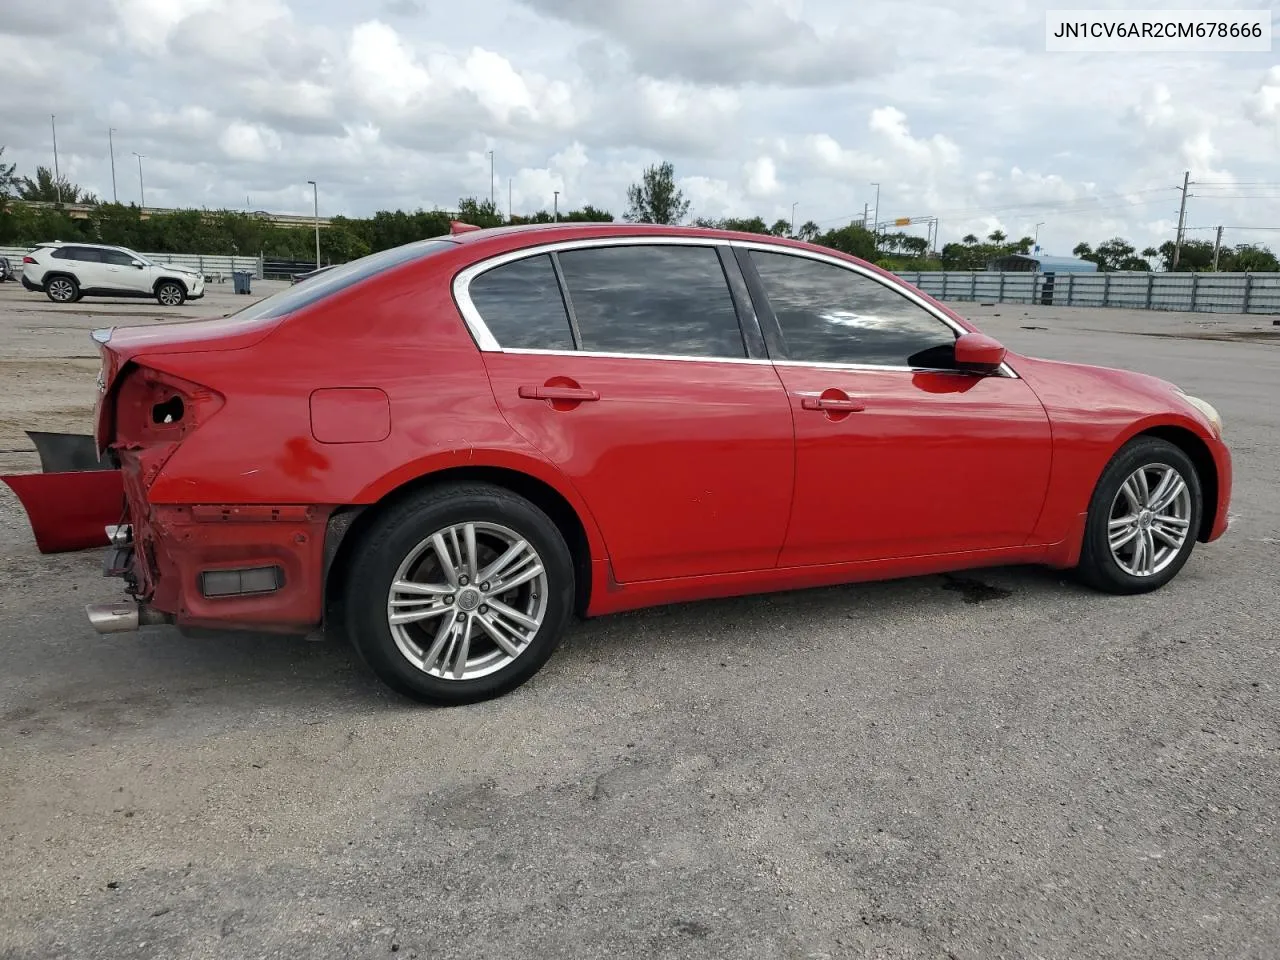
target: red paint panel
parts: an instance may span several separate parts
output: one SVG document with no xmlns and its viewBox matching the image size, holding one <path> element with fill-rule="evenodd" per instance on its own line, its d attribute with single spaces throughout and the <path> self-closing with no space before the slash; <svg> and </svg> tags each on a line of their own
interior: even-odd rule
<svg viewBox="0 0 1280 960">
<path fill-rule="evenodd" d="M 332 444 L 380 442 L 390 435 L 391 424 L 389 398 L 383 390 L 376 388 L 324 388 L 311 392 L 309 405 L 312 436 L 319 442 Z"/>
<path fill-rule="evenodd" d="M 26 512 L 39 550 L 46 554 L 73 551 L 108 545 L 105 526 L 120 523 L 125 508 L 121 471 L 101 470 L 0 476 L 18 497 Z"/>
<path fill-rule="evenodd" d="M 840 563 L 1016 547 L 1026 543 L 1042 510 L 1050 475 L 1051 435 L 1048 417 L 1029 384 L 1019 379 L 968 374 L 780 366 L 778 371 L 791 396 L 796 429 L 796 489 L 791 522 L 779 566 Z M 814 404 L 829 396 L 853 405 Z"/>
<path fill-rule="evenodd" d="M 773 568 L 782 544 L 791 499 L 793 430 L 789 405 L 771 364 L 554 355 L 491 353 L 484 357 L 498 405 L 514 429 L 562 471 L 587 503 L 602 533 L 617 580 L 629 582 Z"/>
</svg>

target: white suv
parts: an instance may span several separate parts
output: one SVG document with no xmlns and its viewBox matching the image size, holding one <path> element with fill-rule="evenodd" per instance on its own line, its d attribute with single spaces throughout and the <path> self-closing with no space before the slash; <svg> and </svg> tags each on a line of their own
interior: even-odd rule
<svg viewBox="0 0 1280 960">
<path fill-rule="evenodd" d="M 22 282 L 28 290 L 45 292 L 49 299 L 58 303 L 71 303 L 87 295 L 118 297 L 153 297 L 163 306 L 177 306 L 189 299 L 198 299 L 204 295 L 205 280 L 199 273 L 170 265 L 154 263 L 136 252 L 123 247 L 58 241 L 39 245 L 24 256 Z"/>
</svg>

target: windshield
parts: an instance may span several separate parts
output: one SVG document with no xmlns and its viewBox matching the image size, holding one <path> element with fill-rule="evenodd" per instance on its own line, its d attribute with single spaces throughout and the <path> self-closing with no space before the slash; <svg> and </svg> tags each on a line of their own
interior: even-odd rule
<svg viewBox="0 0 1280 960">
<path fill-rule="evenodd" d="M 296 311 L 370 277 L 399 265 L 456 247 L 456 242 L 445 239 L 428 239 L 381 251 L 325 271 L 254 303 L 229 316 L 242 321 L 277 318 Z"/>
</svg>

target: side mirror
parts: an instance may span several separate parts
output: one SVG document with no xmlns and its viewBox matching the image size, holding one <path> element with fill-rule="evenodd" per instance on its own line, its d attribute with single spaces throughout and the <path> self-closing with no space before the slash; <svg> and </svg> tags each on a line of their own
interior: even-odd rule
<svg viewBox="0 0 1280 960">
<path fill-rule="evenodd" d="M 132 266 L 138 269 L 143 269 L 144 265 L 142 262 L 136 260 L 132 261 Z"/>
<path fill-rule="evenodd" d="M 993 371 L 1005 361 L 1007 349 L 995 339 L 984 334 L 970 332 L 962 335 L 955 341 L 955 361 L 958 368 L 988 372 Z"/>
</svg>

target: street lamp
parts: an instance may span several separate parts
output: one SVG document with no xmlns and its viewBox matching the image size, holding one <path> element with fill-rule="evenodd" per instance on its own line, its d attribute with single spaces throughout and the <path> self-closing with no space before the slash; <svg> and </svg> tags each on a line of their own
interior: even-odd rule
<svg viewBox="0 0 1280 960">
<path fill-rule="evenodd" d="M 1035 224 L 1035 230 L 1034 249 L 1038 250 L 1038 234 L 1040 226 L 1045 225 L 1045 222 L 1040 222 Z"/>
<path fill-rule="evenodd" d="M 114 128 L 109 128 L 109 146 L 111 169 L 111 173 L 113 189 L 113 203 L 118 204 L 118 197 L 116 187 L 116 175 L 114 163 L 114 155 L 113 138 Z"/>
<path fill-rule="evenodd" d="M 555 222 L 558 222 L 558 198 L 560 191 L 556 190 L 554 193 L 554 208 L 553 218 Z"/>
<path fill-rule="evenodd" d="M 145 192 L 143 178 L 142 161 L 146 157 L 134 151 L 133 154 L 138 160 L 139 179 L 140 189 L 140 210 L 145 209 Z"/>
<path fill-rule="evenodd" d="M 490 198 L 491 206 L 496 211 L 494 192 L 494 151 L 489 149 L 488 154 L 490 161 Z"/>
<path fill-rule="evenodd" d="M 321 265 L 320 260 L 320 239 L 318 209 L 318 187 L 316 181 L 308 179 L 307 183 L 313 186 L 314 217 L 315 235 L 316 259 L 316 268 L 319 269 Z"/>
<path fill-rule="evenodd" d="M 796 234 L 795 229 L 795 214 L 798 201 L 791 204 L 791 221 L 790 236 L 794 238 Z"/>
</svg>

